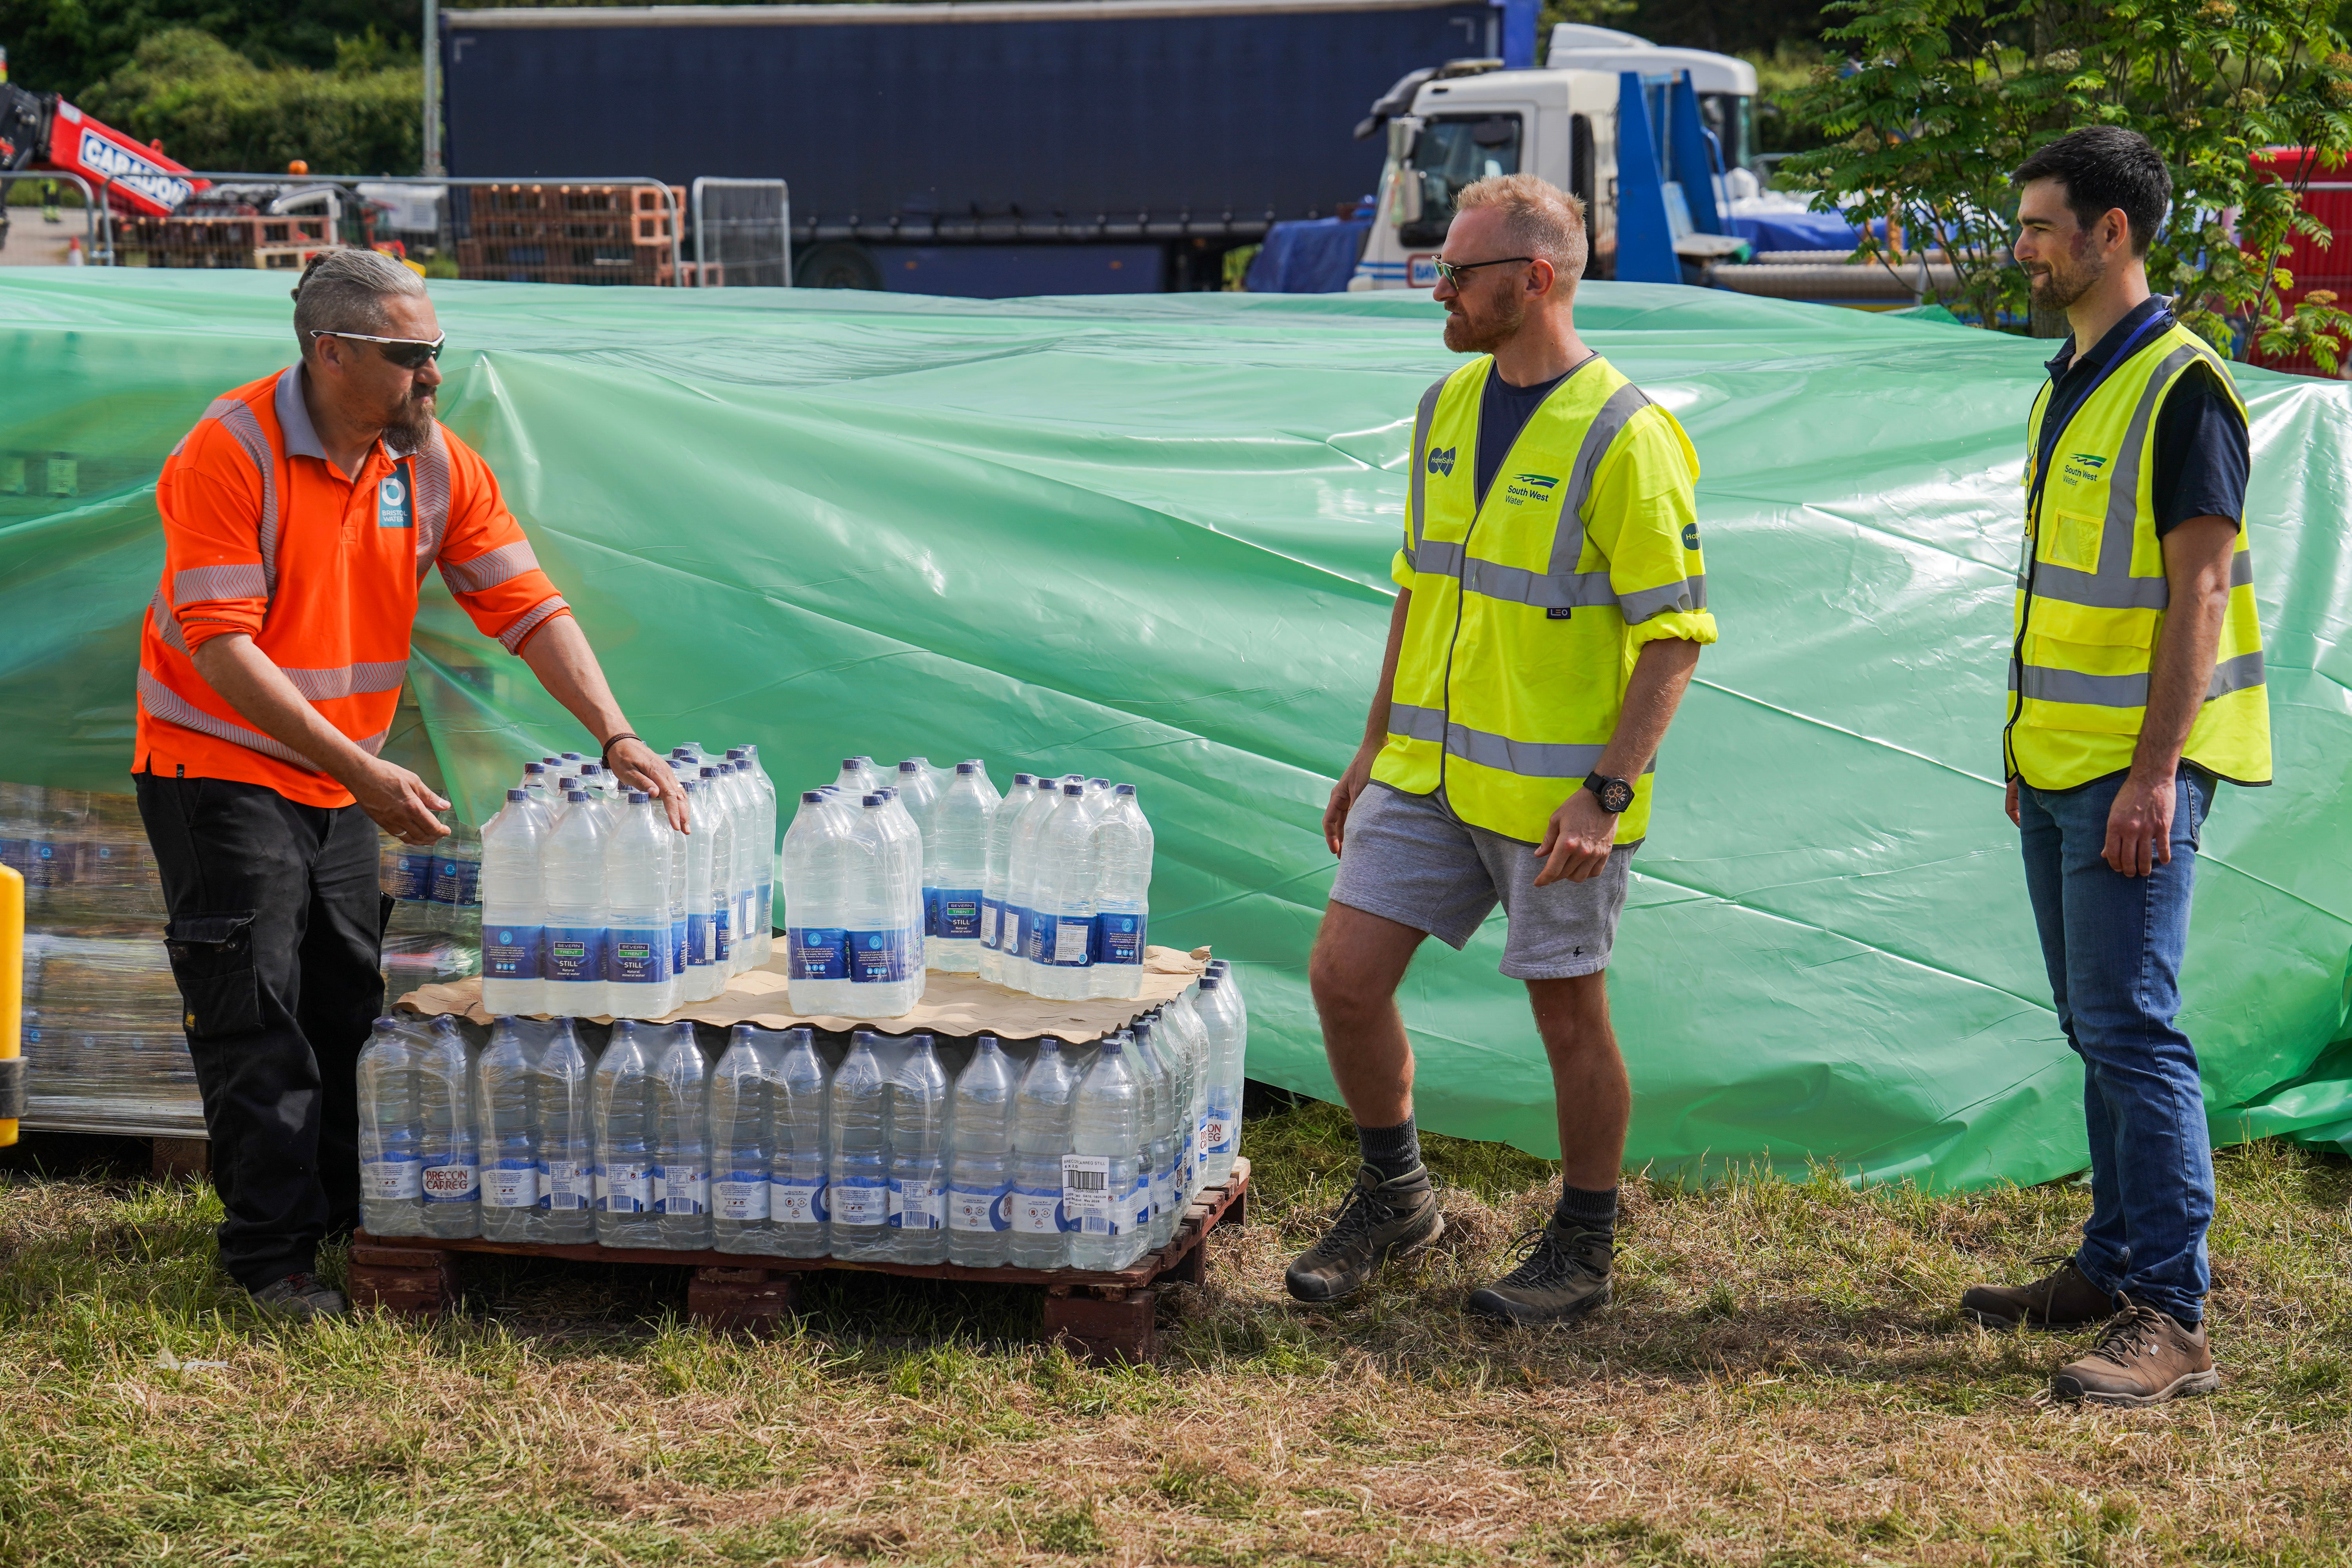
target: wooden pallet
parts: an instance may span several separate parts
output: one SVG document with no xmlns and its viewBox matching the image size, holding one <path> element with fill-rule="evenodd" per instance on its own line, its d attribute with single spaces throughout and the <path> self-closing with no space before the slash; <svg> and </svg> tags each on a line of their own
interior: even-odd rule
<svg viewBox="0 0 2352 1568">
<path fill-rule="evenodd" d="M 1097 1363 L 1149 1361 L 1156 1352 L 1155 1307 L 1160 1291 L 1171 1284 L 1204 1282 L 1207 1233 L 1223 1224 L 1246 1224 L 1250 1166 L 1239 1158 L 1227 1183 L 1200 1192 L 1168 1246 L 1118 1272 L 903 1264 L 646 1248 L 374 1236 L 362 1231 L 353 1238 L 347 1293 L 353 1305 L 432 1319 L 454 1306 L 459 1294 L 455 1258 L 460 1253 L 557 1258 L 579 1261 L 693 1267 L 687 1301 L 690 1319 L 714 1328 L 770 1331 L 793 1311 L 798 1276 L 825 1270 L 861 1271 L 916 1278 L 1044 1288 L 1046 1337 Z"/>
</svg>

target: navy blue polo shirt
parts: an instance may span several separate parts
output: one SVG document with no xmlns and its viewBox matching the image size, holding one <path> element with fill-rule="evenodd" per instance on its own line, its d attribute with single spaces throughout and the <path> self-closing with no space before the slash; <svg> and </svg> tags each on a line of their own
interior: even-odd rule
<svg viewBox="0 0 2352 1568">
<path fill-rule="evenodd" d="M 2244 496 L 2250 470 L 2250 442 L 2246 423 L 2212 366 L 2200 359 L 2180 376 L 2165 397 L 2156 419 L 2151 496 L 2156 532 L 2161 537 L 2188 518 L 2210 515 L 2227 518 L 2242 528 Z M 2056 356 L 2045 363 L 2053 385 L 2043 426 L 2053 446 L 2060 428 L 2050 421 L 2068 416 L 2110 360 L 2150 317 L 2169 308 L 2169 300 L 2153 295 L 2124 316 L 2088 353 L 2076 359 L 2072 337 L 2064 340 Z"/>
</svg>

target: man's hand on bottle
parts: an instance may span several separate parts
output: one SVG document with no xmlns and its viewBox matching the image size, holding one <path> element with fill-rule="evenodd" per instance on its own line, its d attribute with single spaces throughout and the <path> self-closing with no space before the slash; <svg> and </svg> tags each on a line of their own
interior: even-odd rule
<svg viewBox="0 0 2352 1568">
<path fill-rule="evenodd" d="M 674 771 L 642 741 L 625 738 L 610 748 L 605 763 L 624 788 L 643 791 L 662 802 L 672 827 L 681 833 L 690 831 L 687 796 Z"/>
<path fill-rule="evenodd" d="M 365 813 L 385 832 L 405 843 L 415 846 L 430 845 L 447 835 L 450 829 L 433 814 L 448 808 L 450 803 L 432 792 L 415 773 L 377 757 L 355 778 L 343 781 Z"/>
</svg>

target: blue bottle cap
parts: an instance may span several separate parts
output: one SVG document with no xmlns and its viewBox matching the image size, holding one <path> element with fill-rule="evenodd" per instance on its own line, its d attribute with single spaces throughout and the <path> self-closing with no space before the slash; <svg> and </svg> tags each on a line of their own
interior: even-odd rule
<svg viewBox="0 0 2352 1568">
<path fill-rule="evenodd" d="M 862 763 L 866 763 L 867 759 L 857 757 L 849 757 L 842 760 L 841 768 L 845 771 L 856 771 Z"/>
<path fill-rule="evenodd" d="M 803 804 L 820 804 L 825 799 L 825 794 L 821 791 L 809 791 L 803 794 L 801 799 Z"/>
<path fill-rule="evenodd" d="M 864 806 L 870 809 L 877 809 L 886 805 L 889 797 L 887 793 L 867 794 L 863 798 Z"/>
<path fill-rule="evenodd" d="M 924 771 L 923 763 L 912 759 L 903 761 L 898 764 L 898 770 L 903 773 L 917 773 Z"/>
<path fill-rule="evenodd" d="M 1082 784 L 1071 783 L 1066 784 L 1062 786 L 1064 795 L 1074 797 L 1083 795 L 1086 786 Z"/>
<path fill-rule="evenodd" d="M 742 761 L 747 754 L 748 748 L 741 746 L 736 746 L 726 749 L 725 756 L 729 761 Z"/>
<path fill-rule="evenodd" d="M 582 776 L 599 775 L 604 771 L 600 763 L 583 763 L 579 771 Z"/>
<path fill-rule="evenodd" d="M 1112 787 L 1111 781 L 1107 778 L 1096 777 L 1087 781 L 1087 786 L 1090 789 L 1108 789 Z"/>
<path fill-rule="evenodd" d="M 583 760 L 583 753 L 575 752 L 565 752 L 559 754 L 562 760 L 569 762 L 577 762 Z"/>
<path fill-rule="evenodd" d="M 589 797 L 585 791 L 574 790 L 566 792 L 566 798 L 568 803 L 584 803 Z"/>
<path fill-rule="evenodd" d="M 1121 783 L 1116 785 L 1113 792 L 1116 795 L 1132 796 L 1136 794 L 1136 786 L 1131 784 Z"/>
<path fill-rule="evenodd" d="M 525 767 L 525 774 L 543 774 L 546 770 L 545 765 L 541 763 L 526 763 Z"/>
<path fill-rule="evenodd" d="M 1025 773 L 1017 773 L 1014 776 L 1014 784 L 1019 787 L 1033 787 L 1036 782 L 1034 775 Z"/>
<path fill-rule="evenodd" d="M 700 776 L 707 779 L 719 776 L 719 769 L 713 766 L 704 766 L 700 768 Z"/>
<path fill-rule="evenodd" d="M 515 788 L 506 791 L 506 798 L 510 803 L 523 800 L 529 797 L 526 790 Z"/>
<path fill-rule="evenodd" d="M 641 805 L 647 804 L 651 797 L 646 792 L 632 790 L 628 795 L 628 802 L 632 805 Z"/>
<path fill-rule="evenodd" d="M 976 762 L 968 761 L 957 763 L 955 772 L 960 775 L 970 775 L 982 772 L 982 764 Z"/>
</svg>

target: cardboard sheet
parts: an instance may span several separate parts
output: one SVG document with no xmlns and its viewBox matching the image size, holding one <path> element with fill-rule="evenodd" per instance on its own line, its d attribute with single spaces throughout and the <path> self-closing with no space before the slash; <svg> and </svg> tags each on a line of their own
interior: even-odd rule
<svg viewBox="0 0 2352 1568">
<path fill-rule="evenodd" d="M 902 1018 L 877 1018 L 793 1013 L 788 1005 L 788 984 L 781 954 L 769 964 L 737 975 L 719 997 L 681 1008 L 655 1022 L 686 1019 L 723 1027 L 744 1022 L 772 1030 L 806 1025 L 835 1032 L 874 1027 L 896 1034 L 924 1032 L 954 1037 L 986 1033 L 1020 1040 L 1049 1035 L 1073 1044 L 1092 1041 L 1118 1029 L 1149 1008 L 1180 995 L 1206 967 L 1211 950 L 1204 946 L 1189 952 L 1150 945 L 1145 950 L 1141 994 L 1136 998 L 1067 1002 L 1045 999 L 983 982 L 976 975 L 929 972 L 921 1003 Z M 481 981 L 478 978 L 425 986 L 399 997 L 396 1006 L 430 1016 L 449 1014 L 488 1026 L 494 1018 L 480 1004 Z"/>
</svg>

